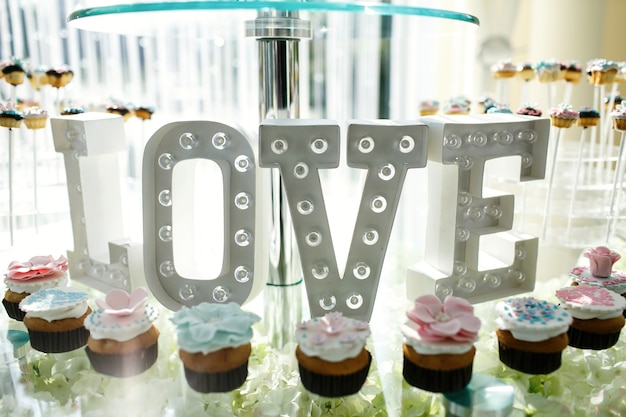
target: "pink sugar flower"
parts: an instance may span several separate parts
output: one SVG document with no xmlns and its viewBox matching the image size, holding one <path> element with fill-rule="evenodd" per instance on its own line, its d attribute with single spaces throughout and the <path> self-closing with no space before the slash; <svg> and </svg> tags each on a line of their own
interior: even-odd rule
<svg viewBox="0 0 626 417">
<path fill-rule="evenodd" d="M 148 298 L 148 293 L 146 289 L 141 286 L 133 291 L 130 295 L 127 292 L 120 289 L 116 289 L 109 291 L 105 297 L 105 300 L 100 299 L 96 299 L 96 303 L 101 310 L 106 314 L 117 316 L 128 316 L 132 314 L 140 308 L 145 306 L 145 303 Z"/>
<path fill-rule="evenodd" d="M 607 277 L 611 276 L 613 264 L 618 261 L 621 257 L 618 253 L 613 251 L 606 247 L 602 246 L 598 246 L 597 248 L 591 249 L 584 254 L 585 257 L 589 258 L 590 262 L 590 271 L 594 277 Z"/>
<path fill-rule="evenodd" d="M 14 261 L 9 264 L 7 272 L 5 274 L 6 278 L 14 280 L 19 280 L 23 281 L 38 278 L 45 277 L 57 273 L 61 273 L 67 271 L 68 267 L 68 261 L 63 255 L 56 259 L 51 256 L 35 256 L 25 262 Z"/>
<path fill-rule="evenodd" d="M 417 325 L 417 332 L 421 338 L 428 341 L 439 342 L 449 340 L 460 342 L 472 342 L 476 339 L 477 333 L 480 328 L 481 324 L 480 320 L 473 314 L 473 308 L 467 300 L 461 298 L 449 296 L 442 303 L 439 298 L 433 295 L 424 295 L 416 299 L 414 307 L 407 314 L 408 318 Z"/>
</svg>

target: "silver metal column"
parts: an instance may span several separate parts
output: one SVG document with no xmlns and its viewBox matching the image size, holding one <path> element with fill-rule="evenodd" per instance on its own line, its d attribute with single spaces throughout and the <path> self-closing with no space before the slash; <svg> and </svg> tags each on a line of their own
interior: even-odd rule
<svg viewBox="0 0 626 417">
<path fill-rule="evenodd" d="M 260 11 L 256 19 L 246 23 L 246 35 L 258 38 L 259 68 L 259 102 L 260 120 L 298 118 L 300 114 L 299 99 L 299 40 L 305 38 L 309 38 L 311 33 L 310 22 L 300 19 L 298 12 L 280 11 Z M 271 177 L 271 189 L 272 209 L 271 218 L 270 267 L 267 286 L 264 292 L 265 300 L 265 317 L 271 342 L 274 347 L 281 348 L 288 342 L 294 340 L 295 325 L 302 319 L 302 273 L 286 197 L 279 171 L 272 168 Z"/>
</svg>

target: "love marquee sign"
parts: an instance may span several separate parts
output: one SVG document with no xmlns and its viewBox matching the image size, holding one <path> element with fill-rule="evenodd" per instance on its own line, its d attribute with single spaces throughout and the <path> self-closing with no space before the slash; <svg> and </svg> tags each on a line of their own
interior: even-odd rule
<svg viewBox="0 0 626 417">
<path fill-rule="evenodd" d="M 380 275 L 406 174 L 409 169 L 427 169 L 429 179 L 424 201 L 428 206 L 427 244 L 424 261 L 407 268 L 407 296 L 411 298 L 424 293 L 462 296 L 476 303 L 534 289 L 538 242 L 534 237 L 512 233 L 514 196 L 491 194 L 484 191 L 486 161 L 515 155 L 520 165 L 520 181 L 544 179 L 550 120 L 506 114 L 452 117 L 433 116 L 405 122 L 379 120 L 349 122 L 344 133 L 336 122 L 325 120 L 270 120 L 260 123 L 257 143 L 236 127 L 212 121 L 189 121 L 167 124 L 153 134 L 145 147 L 143 165 L 143 245 L 123 241 L 120 226 L 122 216 L 120 154 L 125 151 L 123 120 L 118 116 L 94 113 L 51 119 L 56 151 L 64 154 L 75 248 L 68 252 L 71 277 L 103 290 L 114 288 L 130 289 L 144 277 L 156 298 L 170 310 L 203 302 L 245 302 L 261 289 L 268 269 L 267 257 L 270 235 L 265 217 L 269 206 L 267 172 L 272 168 L 280 171 L 294 227 L 311 314 L 316 317 L 330 311 L 341 311 L 348 316 L 369 320 L 372 313 Z M 319 175 L 320 170 L 339 167 L 342 132 L 346 139 L 347 166 L 365 171 L 365 179 L 343 277 L 339 272 Z M 195 250 L 193 235 L 195 226 L 203 222 L 208 213 L 195 207 L 195 199 L 203 199 L 211 207 L 220 242 L 212 275 L 183 268 L 184 253 Z M 221 181 L 214 192 L 208 192 L 199 167 L 208 162 Z"/>
</svg>

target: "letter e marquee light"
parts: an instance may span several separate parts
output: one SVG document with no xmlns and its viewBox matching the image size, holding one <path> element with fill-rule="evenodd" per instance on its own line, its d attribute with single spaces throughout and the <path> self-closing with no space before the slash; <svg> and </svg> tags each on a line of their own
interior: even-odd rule
<svg viewBox="0 0 626 417">
<path fill-rule="evenodd" d="M 520 180 L 527 181 L 544 178 L 550 123 L 549 119 L 505 114 L 490 115 L 445 117 L 439 116 L 420 118 L 429 128 L 428 198 L 429 202 L 425 254 L 424 262 L 409 267 L 407 274 L 407 295 L 410 300 L 424 293 L 433 293 L 443 299 L 448 295 L 462 297 L 474 302 L 481 302 L 533 290 L 535 281 L 539 239 L 511 232 L 514 208 L 513 195 L 498 195 L 483 190 L 484 171 L 486 160 L 512 156 L 520 156 Z"/>
</svg>

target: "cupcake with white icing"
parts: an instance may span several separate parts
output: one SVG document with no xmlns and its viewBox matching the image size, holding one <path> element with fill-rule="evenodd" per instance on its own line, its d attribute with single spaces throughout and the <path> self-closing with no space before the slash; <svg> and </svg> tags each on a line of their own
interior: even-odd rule
<svg viewBox="0 0 626 417">
<path fill-rule="evenodd" d="M 149 369 L 156 361 L 158 354 L 158 342 L 159 332 L 153 323 L 158 318 L 158 311 L 146 302 L 149 294 L 145 288 L 139 287 L 130 294 L 117 288 L 109 292 L 104 300 L 97 299 L 96 303 L 99 308 L 92 312 L 85 320 L 85 327 L 91 332 L 87 343 L 86 352 L 92 366 L 97 372 L 110 376 L 121 377 L 127 377 L 137 375 Z"/>
<path fill-rule="evenodd" d="M 434 295 L 425 295 L 417 298 L 413 307 L 407 313 L 408 321 L 401 327 L 404 338 L 403 349 L 403 377 L 410 385 L 433 392 L 451 392 L 463 389 L 469 382 L 472 376 L 473 362 L 476 351 L 474 345 L 482 322 L 473 314 L 473 308 L 467 300 L 451 296 L 446 297 L 443 303 Z"/>
<path fill-rule="evenodd" d="M 620 295 L 601 287 L 585 285 L 577 285 L 556 290 L 556 295 L 565 309 L 573 318 L 568 334 L 570 346 L 585 349 L 601 350 L 614 346 L 617 342 L 625 323 L 623 312 L 626 307 L 626 299 Z"/>
<path fill-rule="evenodd" d="M 64 287 L 39 290 L 20 301 L 20 309 L 25 311 L 24 324 L 28 330 L 32 348 L 45 353 L 56 353 L 65 352 L 77 349 L 85 345 L 89 336 L 89 332 L 84 325 L 84 320 L 92 311 L 88 304 L 88 294 L 82 290 L 70 287 Z"/>
<path fill-rule="evenodd" d="M 548 374 L 558 369 L 561 365 L 562 351 L 567 347 L 569 340 L 567 333 L 572 322 L 572 316 L 562 307 L 550 302 L 529 297 L 522 297 L 518 298 L 509 298 L 497 303 L 496 310 L 499 316 L 496 320 L 496 331 L 499 347 L 499 355 L 501 362 L 513 369 L 530 374 Z"/>
<path fill-rule="evenodd" d="M 67 286 L 68 282 L 67 270 L 68 268 L 68 262 L 66 258 L 61 256 L 56 259 L 51 256 L 35 256 L 26 261 L 14 261 L 10 263 L 5 274 L 4 282 L 7 288 L 3 300 L 3 304 L 9 316 L 16 320 L 22 321 L 25 314 L 19 307 L 19 303 L 29 295 L 43 289 L 58 287 Z"/>
<path fill-rule="evenodd" d="M 314 318 L 308 321 L 304 321 L 297 326 L 296 333 L 296 340 L 298 344 L 296 351 L 296 357 L 298 361 L 301 382 L 306 389 L 321 396 L 330 397 L 339 397 L 357 393 L 364 384 L 368 374 L 371 362 L 371 355 L 365 347 L 366 342 L 371 332 L 368 323 L 346 317 L 340 312 L 327 313 L 324 317 Z"/>
</svg>

